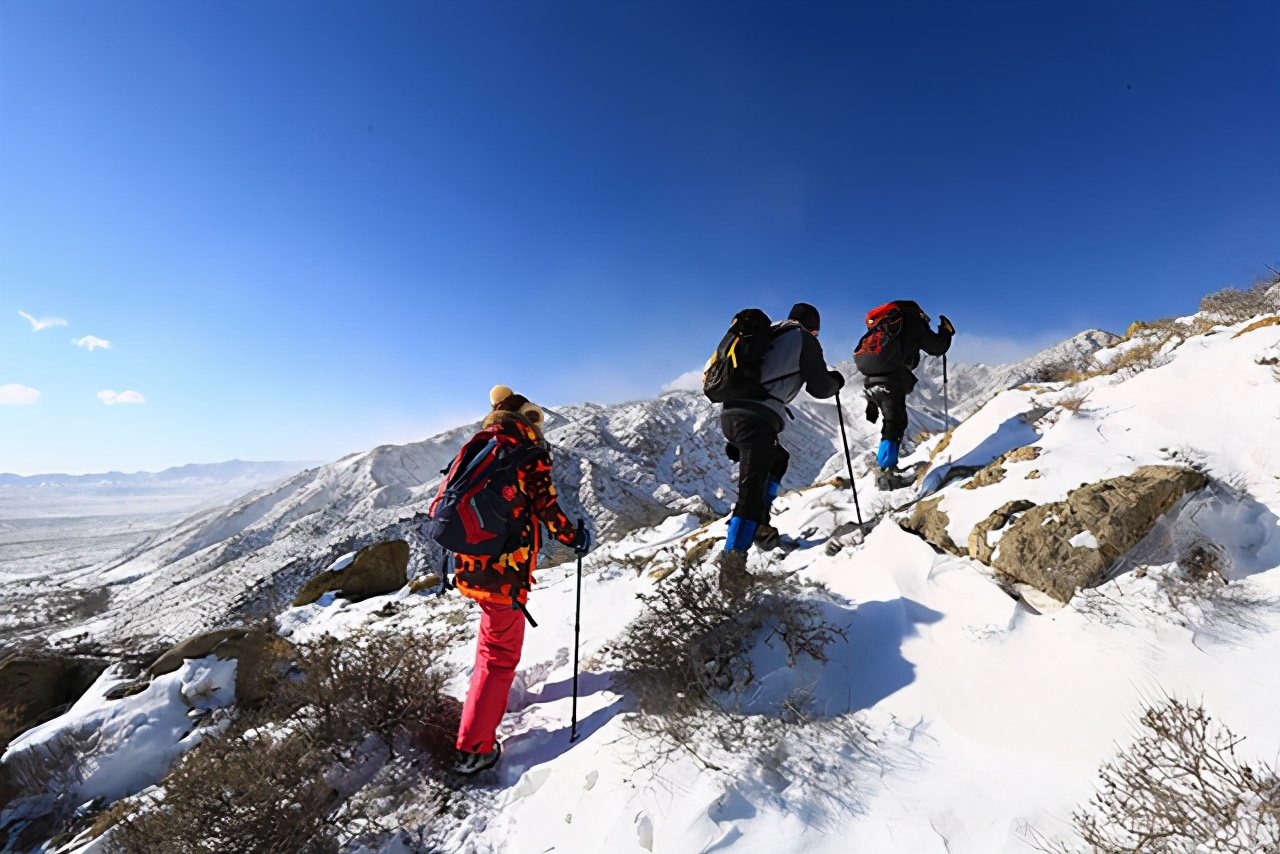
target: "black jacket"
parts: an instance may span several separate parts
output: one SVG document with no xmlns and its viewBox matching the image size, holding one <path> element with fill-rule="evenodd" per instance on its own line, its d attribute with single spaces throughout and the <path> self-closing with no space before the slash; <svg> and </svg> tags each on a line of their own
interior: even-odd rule
<svg viewBox="0 0 1280 854">
<path fill-rule="evenodd" d="M 771 396 L 766 400 L 731 400 L 724 404 L 724 411 L 738 410 L 757 414 L 766 419 L 780 432 L 785 428 L 787 405 L 797 396 L 802 387 L 812 396 L 819 399 L 832 397 L 838 392 L 842 384 L 827 367 L 823 350 L 817 338 L 793 321 L 784 321 L 774 325 L 779 331 L 765 356 L 762 377 L 765 389 Z"/>
<path fill-rule="evenodd" d="M 915 307 L 916 311 L 903 311 L 904 323 L 901 335 L 901 343 L 905 366 L 890 374 L 882 375 L 869 375 L 864 380 L 864 386 L 881 385 L 910 392 L 916 386 L 917 378 L 912 372 L 919 364 L 921 351 L 933 356 L 941 356 L 948 352 L 953 334 L 944 330 L 934 331 L 929 327 L 929 318 L 916 304 L 905 301 L 897 301 Z"/>
</svg>

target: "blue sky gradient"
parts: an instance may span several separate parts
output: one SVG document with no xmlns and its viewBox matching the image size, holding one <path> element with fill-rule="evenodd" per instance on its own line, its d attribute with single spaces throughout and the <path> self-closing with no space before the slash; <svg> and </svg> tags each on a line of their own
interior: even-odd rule
<svg viewBox="0 0 1280 854">
<path fill-rule="evenodd" d="M 1280 257 L 1280 5 L 1274 2 L 736 3 L 86 2 L 15 0 L 0 4 L 0 384 L 38 390 L 34 404 L 0 406 L 0 471 L 134 470 L 227 459 L 329 459 L 381 443 L 419 439 L 484 411 L 488 387 L 500 381 L 547 405 L 645 397 L 704 360 L 735 310 L 751 304 L 782 313 L 797 299 L 820 306 L 830 360 L 847 357 L 867 307 L 905 296 L 956 322 L 964 356 L 999 361 L 1091 326 L 1122 330 L 1131 320 L 1191 312 L 1204 291 L 1249 283 Z M 102 391 L 138 391 L 146 403 L 104 405 Z M 17 312 L 69 322 L 36 332 Z M 109 350 L 72 346 L 85 334 L 111 341 Z"/>
</svg>

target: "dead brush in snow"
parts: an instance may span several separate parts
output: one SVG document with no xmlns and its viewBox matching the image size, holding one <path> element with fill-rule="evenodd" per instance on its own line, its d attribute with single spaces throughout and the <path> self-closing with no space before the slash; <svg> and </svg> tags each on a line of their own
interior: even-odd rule
<svg viewBox="0 0 1280 854">
<path fill-rule="evenodd" d="M 397 754 L 411 757 L 420 774 L 434 775 L 451 756 L 460 710 L 457 701 L 442 692 L 450 674 L 442 665 L 445 643 L 427 635 L 366 632 L 340 640 L 329 637 L 299 648 L 298 671 L 270 701 L 252 710 L 241 710 L 221 737 L 209 737 L 175 764 L 158 789 L 117 805 L 106 845 L 115 854 L 184 854 L 201 851 L 235 851 L 250 854 L 288 854 L 337 851 L 345 839 L 351 816 L 339 808 Z"/>
<path fill-rule="evenodd" d="M 1160 704 L 1146 706 L 1140 722 L 1144 731 L 1136 741 L 1100 769 L 1100 787 L 1087 806 L 1073 813 L 1073 825 L 1081 843 L 1075 846 L 1038 838 L 1040 850 L 1062 854 L 1131 854 L 1138 851 L 1153 854 L 1259 854 L 1280 850 L 1280 779 L 1274 769 L 1262 763 L 1251 764 L 1241 759 L 1235 751 L 1244 739 L 1214 719 L 1200 706 L 1166 696 Z"/>
<path fill-rule="evenodd" d="M 1280 273 L 1269 267 L 1269 275 L 1247 289 L 1226 288 L 1205 296 L 1200 302 L 1200 311 L 1212 315 L 1224 323 L 1231 324 L 1241 322 L 1258 316 L 1280 312 Z"/>
<path fill-rule="evenodd" d="M 846 638 L 844 630 L 827 622 L 819 605 L 802 596 L 799 584 L 760 573 L 746 603 L 726 598 L 709 571 L 686 571 L 670 577 L 653 594 L 644 597 L 648 607 L 607 650 L 618 671 L 613 684 L 635 698 L 638 713 L 629 720 L 635 734 L 662 746 L 659 753 L 685 749 L 711 767 L 695 745 L 709 736 L 726 748 L 753 742 L 750 733 L 795 724 L 804 719 L 803 690 L 785 702 L 779 714 L 765 723 L 764 716 L 748 716 L 737 713 L 744 692 L 757 681 L 750 655 L 759 642 L 783 647 L 791 667 L 803 656 L 825 663 L 827 647 L 838 638 Z"/>
</svg>

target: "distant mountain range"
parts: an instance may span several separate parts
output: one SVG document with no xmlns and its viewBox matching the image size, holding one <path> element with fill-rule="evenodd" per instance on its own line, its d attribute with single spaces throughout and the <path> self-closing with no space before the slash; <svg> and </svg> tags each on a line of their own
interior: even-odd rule
<svg viewBox="0 0 1280 854">
<path fill-rule="evenodd" d="M 25 487 L 82 486 L 106 487 L 117 486 L 228 483 L 247 479 L 255 481 L 276 480 L 290 476 L 301 470 L 322 464 L 318 462 L 257 462 L 233 460 L 225 462 L 204 464 L 190 464 L 168 468 L 159 472 L 141 472 L 127 473 L 116 471 L 93 474 L 74 475 L 55 473 L 26 476 L 0 472 L 0 487 L 8 486 Z"/>
</svg>

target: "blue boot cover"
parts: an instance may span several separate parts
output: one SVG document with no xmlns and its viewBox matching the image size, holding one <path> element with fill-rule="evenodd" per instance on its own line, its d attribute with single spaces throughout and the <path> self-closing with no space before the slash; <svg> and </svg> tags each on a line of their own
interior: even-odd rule
<svg viewBox="0 0 1280 854">
<path fill-rule="evenodd" d="M 767 520 L 774 501 L 779 493 L 780 489 L 780 483 L 772 481 L 768 484 L 765 500 L 765 518 Z"/>
<path fill-rule="evenodd" d="M 757 523 L 734 515 L 729 522 L 728 532 L 724 551 L 748 551 L 754 539 Z"/>
<path fill-rule="evenodd" d="M 881 440 L 877 454 L 877 463 L 881 469 L 888 469 L 897 465 L 898 459 L 899 443 L 888 440 Z"/>
</svg>

